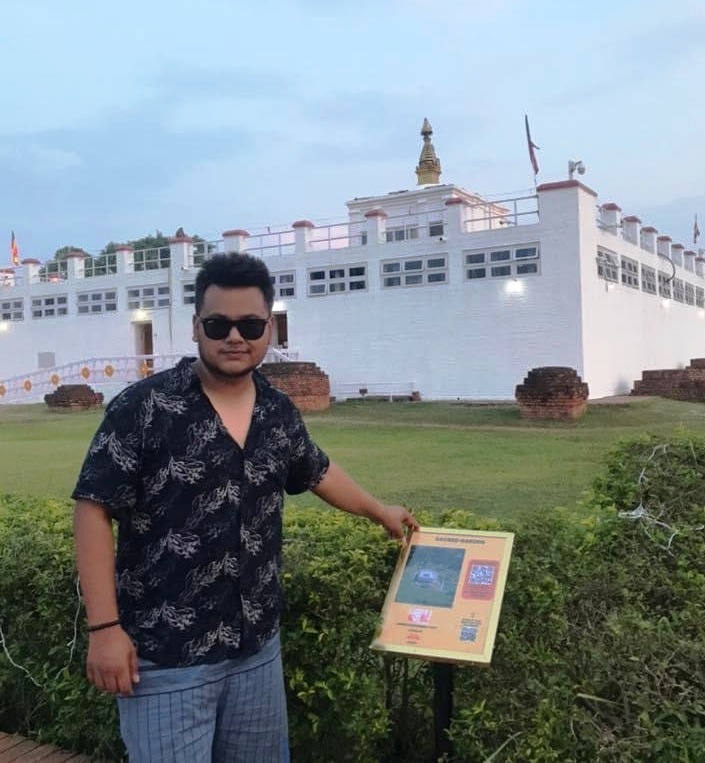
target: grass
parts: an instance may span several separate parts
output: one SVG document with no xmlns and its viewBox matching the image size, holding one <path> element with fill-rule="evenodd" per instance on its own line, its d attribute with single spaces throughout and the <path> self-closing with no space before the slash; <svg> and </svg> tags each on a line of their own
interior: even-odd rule
<svg viewBox="0 0 705 763">
<path fill-rule="evenodd" d="M 309 430 L 318 443 L 373 493 L 383 500 L 436 511 L 455 507 L 502 519 L 538 509 L 559 506 L 576 507 L 599 470 L 604 454 L 625 436 L 650 433 L 666 436 L 682 428 L 705 437 L 705 405 L 649 398 L 622 405 L 592 405 L 587 415 L 577 423 L 540 423 L 521 420 L 516 406 L 472 406 L 455 403 L 392 403 L 372 401 L 338 403 L 328 411 L 305 416 Z M 28 406 L 0 406 L 0 489 L 4 492 L 21 492 L 58 497 L 69 496 L 89 442 L 102 416 L 101 412 L 56 413 L 41 405 Z M 289 498 L 291 504 L 310 507 L 318 501 L 308 494 Z"/>
</svg>

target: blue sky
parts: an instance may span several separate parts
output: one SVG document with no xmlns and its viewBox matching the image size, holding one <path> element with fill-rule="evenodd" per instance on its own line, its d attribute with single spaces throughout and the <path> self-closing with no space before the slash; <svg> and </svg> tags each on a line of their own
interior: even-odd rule
<svg viewBox="0 0 705 763">
<path fill-rule="evenodd" d="M 423 118 L 430 118 L 446 181 L 491 195 L 531 188 L 533 181 L 524 138 L 523 115 L 529 113 L 533 139 L 539 145 L 540 183 L 566 178 L 568 159 L 582 159 L 588 168 L 583 181 L 598 192 L 602 201 L 612 201 L 688 245 L 695 212 L 705 221 L 705 116 L 702 74 L 705 70 L 705 4 L 700 0 L 623 0 L 559 3 L 555 0 L 356 0 L 264 0 L 258 3 L 236 0 L 122 0 L 117 4 L 86 0 L 5 0 L 0 7 L 0 93 L 4 107 L 0 127 L 0 231 L 16 232 L 23 256 L 50 257 L 56 248 L 70 243 L 96 252 L 109 240 L 125 241 L 159 229 L 172 234 L 178 226 L 212 239 L 228 228 L 287 224 L 297 219 L 342 219 L 345 199 L 413 187 Z"/>
</svg>

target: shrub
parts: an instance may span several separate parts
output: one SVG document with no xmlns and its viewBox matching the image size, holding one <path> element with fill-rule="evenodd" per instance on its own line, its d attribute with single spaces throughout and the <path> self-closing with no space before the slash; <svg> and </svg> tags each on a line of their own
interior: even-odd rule
<svg viewBox="0 0 705 763">
<path fill-rule="evenodd" d="M 558 509 L 528 517 L 512 528 L 516 538 L 493 661 L 489 667 L 456 667 L 454 719 L 451 730 L 456 760 L 501 763 L 624 761 L 677 763 L 705 760 L 705 645 L 702 637 L 705 615 L 705 442 L 682 435 L 663 443 L 650 437 L 626 442 L 611 454 L 588 502 L 591 518 L 579 522 L 570 511 Z M 398 552 L 395 544 L 385 541 L 379 528 L 335 511 L 287 509 L 285 525 L 285 605 L 283 635 L 293 758 L 307 763 L 427 761 L 433 749 L 432 674 L 426 662 L 376 654 L 369 649 Z M 27 733 L 81 751 L 117 758 L 121 751 L 112 701 L 88 688 L 82 676 L 85 640 L 81 630 L 72 660 L 65 669 L 76 609 L 68 503 L 6 496 L 0 500 L 0 621 L 13 657 L 44 685 L 40 690 L 0 655 L 0 729 Z M 480 529 L 499 529 L 462 511 L 451 511 L 438 518 L 420 514 L 423 524 Z"/>
</svg>

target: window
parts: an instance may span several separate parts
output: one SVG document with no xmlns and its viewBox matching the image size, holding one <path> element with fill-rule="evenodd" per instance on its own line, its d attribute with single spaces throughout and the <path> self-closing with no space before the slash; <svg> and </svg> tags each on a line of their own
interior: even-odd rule
<svg viewBox="0 0 705 763">
<path fill-rule="evenodd" d="M 657 289 L 656 272 L 654 268 L 641 264 L 641 285 L 642 291 L 653 295 L 657 294 Z"/>
<path fill-rule="evenodd" d="M 117 290 L 102 291 L 83 293 L 77 294 L 77 311 L 79 315 L 91 314 L 95 314 L 107 312 L 115 312 L 117 309 Z"/>
<path fill-rule="evenodd" d="M 444 235 L 444 223 L 441 221 L 435 221 L 430 223 L 429 224 L 429 237 L 439 237 Z"/>
<path fill-rule="evenodd" d="M 68 315 L 68 297 L 64 295 L 55 296 L 50 296 L 38 297 L 32 299 L 32 318 L 58 317 Z"/>
<path fill-rule="evenodd" d="M 619 260 L 616 253 L 598 247 L 597 258 L 597 269 L 598 277 L 610 282 L 619 282 Z"/>
<path fill-rule="evenodd" d="M 686 304 L 691 305 L 695 305 L 695 287 L 690 283 L 685 282 L 685 300 Z"/>
<path fill-rule="evenodd" d="M 112 275 L 117 273 L 117 254 L 100 255 L 93 257 L 87 257 L 84 261 L 84 278 Z"/>
<path fill-rule="evenodd" d="M 695 287 L 695 305 L 700 308 L 705 307 L 705 288 L 699 287 Z"/>
<path fill-rule="evenodd" d="M 366 265 L 356 264 L 322 270 L 308 270 L 308 296 L 320 296 L 328 294 L 337 294 L 367 289 L 366 272 Z"/>
<path fill-rule="evenodd" d="M 23 299 L 0 301 L 0 319 L 4 321 L 20 321 L 24 320 Z"/>
<path fill-rule="evenodd" d="M 621 257 L 621 280 L 622 284 L 635 289 L 639 289 L 639 267 L 638 262 L 627 257 Z"/>
<path fill-rule="evenodd" d="M 282 271 L 284 272 L 272 273 L 272 281 L 275 291 L 275 297 L 281 298 L 290 297 L 295 297 L 295 271 Z"/>
<path fill-rule="evenodd" d="M 448 259 L 446 255 L 433 255 L 425 257 L 417 257 L 393 261 L 386 261 L 381 263 L 381 271 L 383 276 L 390 273 L 404 273 L 404 277 L 390 277 L 382 279 L 383 288 L 390 288 L 406 286 L 417 286 L 427 284 L 447 283 L 447 271 Z"/>
<path fill-rule="evenodd" d="M 672 298 L 671 285 L 671 276 L 666 274 L 665 272 L 659 271 L 658 274 L 658 285 L 659 295 L 665 298 Z"/>
<path fill-rule="evenodd" d="M 685 302 L 685 296 L 684 283 L 681 279 L 675 278 L 672 281 L 672 291 L 674 300 L 680 302 Z"/>
<path fill-rule="evenodd" d="M 170 248 L 169 246 L 155 248 L 136 251 L 133 254 L 133 266 L 134 272 L 141 272 L 149 270 L 156 270 L 170 267 Z"/>
<path fill-rule="evenodd" d="M 40 282 L 57 282 L 68 278 L 68 261 L 65 259 L 58 261 L 51 261 L 44 264 L 39 270 L 39 278 Z"/>
<path fill-rule="evenodd" d="M 170 293 L 168 285 L 161 285 L 157 286 L 152 286 L 132 287 L 127 290 L 127 310 L 148 309 L 152 309 L 164 307 L 168 307 L 170 303 Z"/>
<path fill-rule="evenodd" d="M 183 283 L 183 305 L 190 305 L 195 304 L 195 283 Z"/>
<path fill-rule="evenodd" d="M 523 244 L 514 247 L 478 252 L 464 251 L 465 274 L 466 280 L 484 279 L 488 277 L 501 278 L 512 276 L 525 276 L 538 275 L 540 271 L 539 261 L 540 257 L 538 244 Z M 484 266 L 488 263 L 494 264 L 489 269 Z"/>
<path fill-rule="evenodd" d="M 415 226 L 403 226 L 386 229 L 385 234 L 386 242 L 390 243 L 393 242 L 399 242 L 409 240 L 418 239 L 418 227 L 414 225 Z"/>
</svg>

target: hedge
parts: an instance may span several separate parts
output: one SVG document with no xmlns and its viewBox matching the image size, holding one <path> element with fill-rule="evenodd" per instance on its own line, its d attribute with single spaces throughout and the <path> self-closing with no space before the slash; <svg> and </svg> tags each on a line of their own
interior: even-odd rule
<svg viewBox="0 0 705 763">
<path fill-rule="evenodd" d="M 456 668 L 454 720 L 451 731 L 456 760 L 501 763 L 627 761 L 686 763 L 705 760 L 705 441 L 682 434 L 667 441 L 647 437 L 623 443 L 609 456 L 587 502 L 591 519 L 579 521 L 565 508 L 540 512 L 513 526 L 495 524 L 456 510 L 439 517 L 420 514 L 423 524 L 514 531 L 516 539 L 492 666 Z M 377 655 L 369 647 L 398 550 L 375 526 L 337 512 L 314 509 L 287 510 L 285 522 L 285 583 L 287 595 L 283 632 L 293 760 L 309 763 L 427 761 L 433 756 L 432 675 L 426 662 Z M 122 754 L 113 702 L 90 688 L 82 677 L 86 638 L 80 626 L 75 651 L 69 649 L 77 614 L 70 531 L 70 505 L 66 502 L 0 495 L 0 622 L 12 660 L 26 668 L 40 687 L 0 654 L 0 728 L 117 761 Z"/>
</svg>

